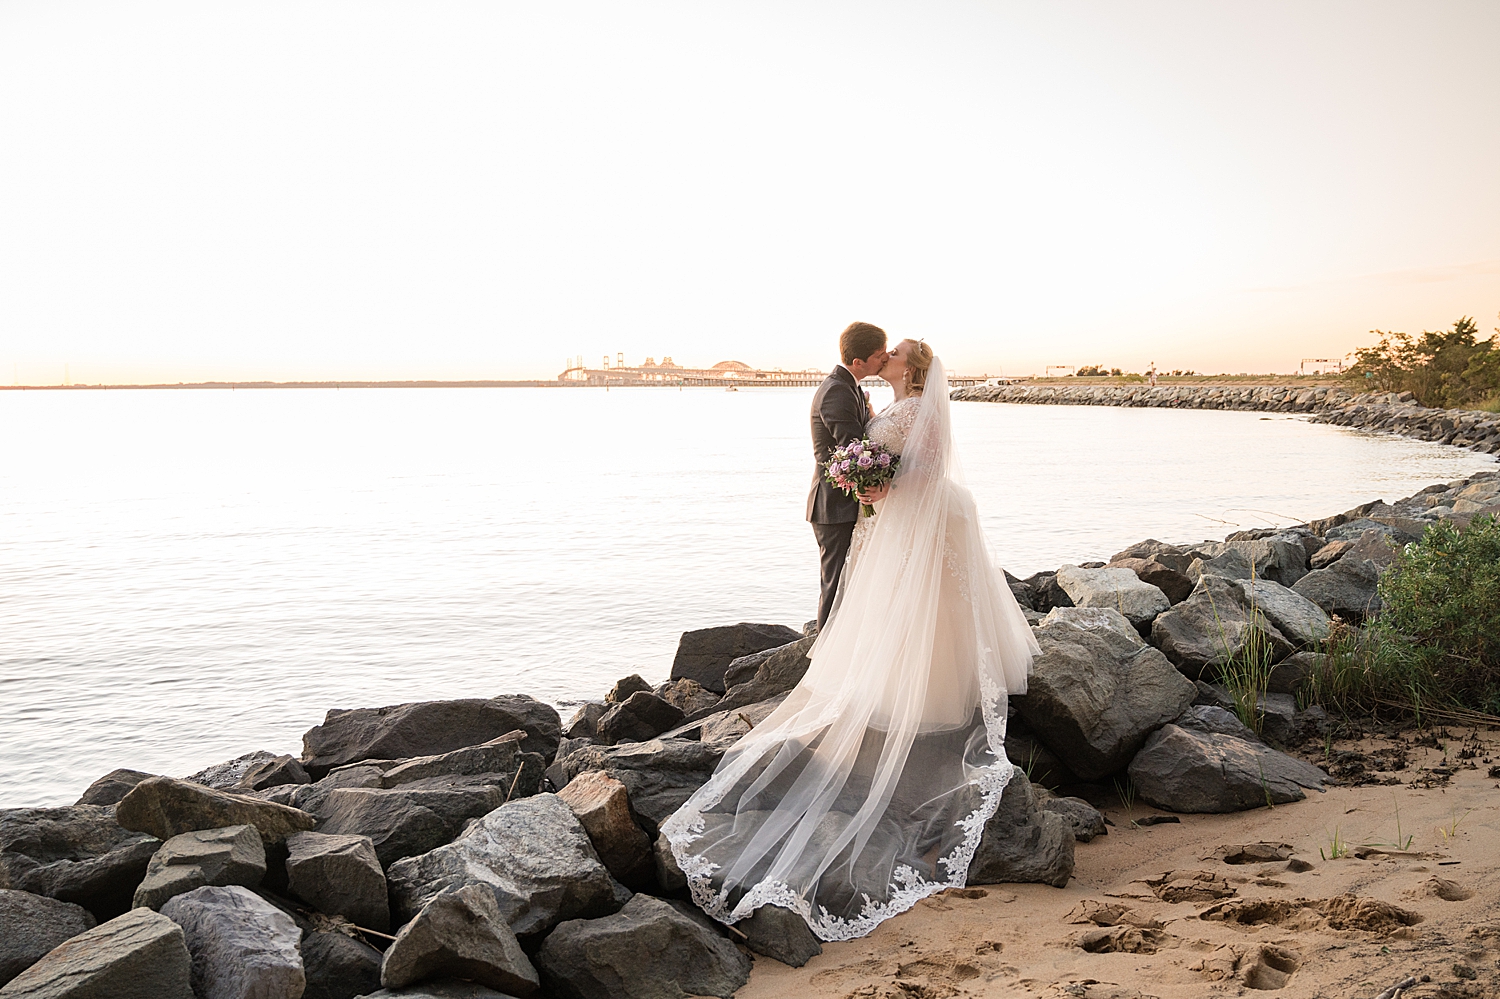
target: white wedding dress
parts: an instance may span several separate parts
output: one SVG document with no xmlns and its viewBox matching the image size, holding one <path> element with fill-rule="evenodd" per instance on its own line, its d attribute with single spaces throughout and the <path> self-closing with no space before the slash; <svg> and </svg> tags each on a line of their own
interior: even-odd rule
<svg viewBox="0 0 1500 999">
<path fill-rule="evenodd" d="M 960 482 L 952 442 L 947 383 L 941 363 L 934 359 L 923 395 L 893 404 L 872 420 L 866 435 L 903 456 L 898 473 L 876 516 L 859 522 L 833 612 L 810 652 L 809 672 L 780 706 L 727 752 L 710 780 L 661 826 L 697 904 L 711 916 L 731 925 L 767 903 L 797 911 L 823 941 L 857 938 L 929 894 L 964 884 L 970 862 L 1014 768 L 1003 753 L 1008 693 L 1022 693 L 1037 645 L 1022 612 L 988 552 L 971 495 Z"/>
</svg>

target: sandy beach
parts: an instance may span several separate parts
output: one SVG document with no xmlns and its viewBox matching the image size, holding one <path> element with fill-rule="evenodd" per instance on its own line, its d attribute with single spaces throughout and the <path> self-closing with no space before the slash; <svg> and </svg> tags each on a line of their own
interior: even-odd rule
<svg viewBox="0 0 1500 999">
<path fill-rule="evenodd" d="M 1408 997 L 1500 997 L 1500 740 L 1495 732 L 1439 730 L 1436 735 L 1403 734 L 1316 747 L 1305 758 L 1347 774 L 1346 783 L 1300 802 L 1234 814 L 1178 816 L 1179 822 L 1132 825 L 1157 813 L 1147 805 L 1098 802 L 1112 825 L 1108 835 L 1077 846 L 1075 876 L 1063 890 L 1035 884 L 962 889 L 926 901 L 861 940 L 829 944 L 802 969 L 759 958 L 741 999 L 945 999 L 951 997 L 1085 997 L 1089 999 L 1181 999 L 1271 991 L 1300 999 L 1371 999 L 1410 976 L 1418 981 L 1400 995 Z M 1335 841 L 1349 853 L 1334 860 Z"/>
</svg>

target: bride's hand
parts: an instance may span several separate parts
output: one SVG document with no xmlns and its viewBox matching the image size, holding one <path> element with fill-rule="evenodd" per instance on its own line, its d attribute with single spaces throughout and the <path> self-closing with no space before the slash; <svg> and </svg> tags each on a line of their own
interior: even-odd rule
<svg viewBox="0 0 1500 999">
<path fill-rule="evenodd" d="M 889 481 L 873 489 L 858 493 L 858 497 L 862 503 L 871 505 L 882 500 L 889 494 L 891 487 Z"/>
</svg>

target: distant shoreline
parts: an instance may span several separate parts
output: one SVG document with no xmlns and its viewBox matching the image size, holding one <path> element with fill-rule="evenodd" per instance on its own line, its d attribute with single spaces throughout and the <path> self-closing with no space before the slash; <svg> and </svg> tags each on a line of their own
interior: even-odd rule
<svg viewBox="0 0 1500 999">
<path fill-rule="evenodd" d="M 153 390 L 158 389 L 269 389 L 289 388 L 310 389 L 377 388 L 479 388 L 542 387 L 553 388 L 586 387 L 555 380 L 411 380 L 377 381 L 350 380 L 346 381 L 302 381 L 274 382 L 270 381 L 166 383 L 138 384 L 20 385 L 0 386 L 3 391 Z"/>
</svg>

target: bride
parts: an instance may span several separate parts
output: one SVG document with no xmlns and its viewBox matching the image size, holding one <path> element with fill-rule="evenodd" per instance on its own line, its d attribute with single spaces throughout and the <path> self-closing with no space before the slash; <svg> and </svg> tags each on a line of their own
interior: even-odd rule
<svg viewBox="0 0 1500 999">
<path fill-rule="evenodd" d="M 960 483 L 952 441 L 947 382 L 943 367 L 924 342 L 900 342 L 879 375 L 893 385 L 896 400 L 868 423 L 867 436 L 902 458 L 888 492 L 875 493 L 877 515 L 858 522 L 835 608 L 811 650 L 808 673 L 779 707 L 726 753 L 712 778 L 661 826 L 697 904 L 713 917 L 731 925 L 768 903 L 798 912 L 823 941 L 857 938 L 931 893 L 964 884 L 971 859 L 1014 769 L 1003 752 L 1008 694 L 1024 692 L 1030 663 L 1038 649 L 1028 624 L 987 550 L 972 496 Z"/>
</svg>

